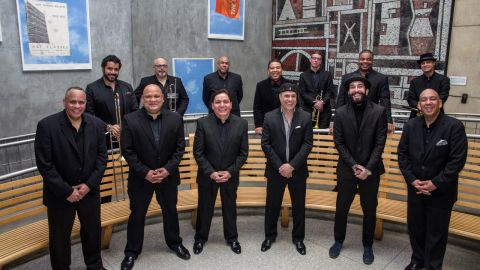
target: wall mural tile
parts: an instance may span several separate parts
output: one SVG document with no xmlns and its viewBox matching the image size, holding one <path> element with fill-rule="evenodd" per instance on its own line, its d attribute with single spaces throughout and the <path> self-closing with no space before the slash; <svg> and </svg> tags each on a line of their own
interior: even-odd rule
<svg viewBox="0 0 480 270">
<path fill-rule="evenodd" d="M 273 0 L 273 27 L 272 56 L 280 59 L 284 66 L 284 76 L 298 80 L 299 74 L 309 68 L 309 53 L 319 49 L 323 54 L 325 69 L 331 72 L 334 77 L 334 82 L 338 85 L 343 74 L 356 70 L 358 54 L 362 49 L 371 49 L 375 54 L 374 68 L 389 76 L 392 103 L 394 107 L 407 106 L 406 100 L 410 80 L 421 74 L 416 61 L 424 52 L 433 52 L 437 59 L 437 71 L 444 73 L 446 66 L 448 40 L 451 28 L 452 0 Z"/>
</svg>

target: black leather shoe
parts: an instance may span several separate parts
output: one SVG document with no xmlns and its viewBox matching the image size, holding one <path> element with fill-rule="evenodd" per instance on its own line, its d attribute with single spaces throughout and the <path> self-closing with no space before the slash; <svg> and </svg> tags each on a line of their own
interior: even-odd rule
<svg viewBox="0 0 480 270">
<path fill-rule="evenodd" d="M 175 250 L 176 255 L 180 258 L 186 260 L 190 259 L 190 254 L 188 250 L 181 244 Z"/>
<path fill-rule="evenodd" d="M 405 270 L 417 270 L 424 269 L 424 265 L 411 262 L 410 264 L 405 267 Z"/>
<path fill-rule="evenodd" d="M 294 244 L 296 248 L 297 251 L 302 255 L 306 255 L 306 248 L 303 242 L 304 241 L 297 241 L 299 242 L 294 242 Z"/>
<path fill-rule="evenodd" d="M 200 242 L 194 242 L 193 246 L 193 250 L 194 254 L 200 254 L 203 250 L 204 243 Z"/>
<path fill-rule="evenodd" d="M 231 249 L 234 253 L 239 254 L 241 253 L 241 246 L 239 242 L 238 241 L 234 241 L 229 243 Z"/>
<path fill-rule="evenodd" d="M 269 239 L 265 239 L 262 243 L 261 247 L 261 251 L 264 252 L 270 249 L 272 245 L 273 241 Z"/>
<path fill-rule="evenodd" d="M 135 257 L 131 256 L 125 256 L 121 263 L 121 270 L 129 270 L 133 269 L 134 263 L 136 259 Z"/>
</svg>

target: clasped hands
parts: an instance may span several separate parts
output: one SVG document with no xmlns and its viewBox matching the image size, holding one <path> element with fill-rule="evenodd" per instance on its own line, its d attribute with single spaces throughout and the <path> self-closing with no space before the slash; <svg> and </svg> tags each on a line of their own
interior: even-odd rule
<svg viewBox="0 0 480 270">
<path fill-rule="evenodd" d="M 222 183 L 226 182 L 231 178 L 231 174 L 227 171 L 217 171 L 219 172 L 214 172 L 210 174 L 210 178 L 217 183 Z"/>
<path fill-rule="evenodd" d="M 286 178 L 291 178 L 293 177 L 293 173 L 294 169 L 289 163 L 285 163 L 280 166 L 278 171 L 280 175 Z"/>
<path fill-rule="evenodd" d="M 361 165 L 357 164 L 356 164 L 352 167 L 355 177 L 359 178 L 360 180 L 364 180 L 368 178 L 369 175 L 371 175 L 371 172 L 365 167 Z"/>
<path fill-rule="evenodd" d="M 149 170 L 145 178 L 148 181 L 154 184 L 159 183 L 160 183 L 171 174 L 164 168 L 160 168 L 153 170 Z"/>
<path fill-rule="evenodd" d="M 73 189 L 73 191 L 69 197 L 67 197 L 67 200 L 72 203 L 80 201 L 90 190 L 90 188 L 85 184 L 83 183 L 72 187 Z"/>
<path fill-rule="evenodd" d="M 417 190 L 416 194 L 431 195 L 431 192 L 438 188 L 435 186 L 431 180 L 421 181 L 417 179 L 411 183 L 413 187 Z"/>
</svg>

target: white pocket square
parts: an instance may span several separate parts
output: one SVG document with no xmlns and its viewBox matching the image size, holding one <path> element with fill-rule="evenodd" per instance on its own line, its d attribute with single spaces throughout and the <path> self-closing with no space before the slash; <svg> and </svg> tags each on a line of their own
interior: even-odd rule
<svg viewBox="0 0 480 270">
<path fill-rule="evenodd" d="M 296 126 L 295 129 L 301 128 L 301 126 Z"/>
<path fill-rule="evenodd" d="M 440 140 L 436 143 L 436 146 L 443 146 L 448 145 L 448 142 L 445 140 L 442 139 Z"/>
</svg>

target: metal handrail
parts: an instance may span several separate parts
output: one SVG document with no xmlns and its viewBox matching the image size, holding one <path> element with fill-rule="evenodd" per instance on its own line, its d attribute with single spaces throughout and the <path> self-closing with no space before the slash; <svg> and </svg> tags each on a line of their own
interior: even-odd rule
<svg viewBox="0 0 480 270">
<path fill-rule="evenodd" d="M 3 175 L 0 176 L 0 182 L 7 179 L 23 175 L 29 173 L 38 171 L 37 167 L 32 167 L 30 168 L 29 168 L 14 172 Z M 313 129 L 313 132 L 316 133 L 324 134 L 328 134 L 330 130 L 328 129 Z M 467 138 L 470 139 L 480 139 L 480 135 L 476 134 L 467 134 Z M 250 135 L 256 135 L 255 131 L 252 130 L 247 132 Z M 401 130 L 397 130 L 396 132 L 395 130 L 395 134 L 401 134 L 402 132 Z M 116 152 L 117 149 L 112 150 Z M 188 140 L 188 137 L 186 137 L 186 140 Z M 108 151 L 113 151 L 111 150 L 110 150 Z"/>
</svg>

